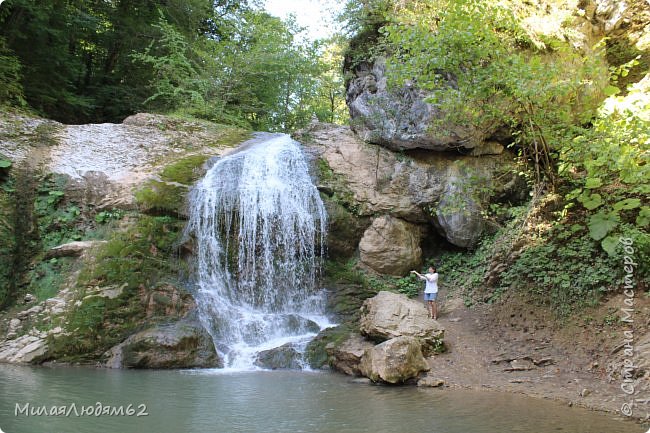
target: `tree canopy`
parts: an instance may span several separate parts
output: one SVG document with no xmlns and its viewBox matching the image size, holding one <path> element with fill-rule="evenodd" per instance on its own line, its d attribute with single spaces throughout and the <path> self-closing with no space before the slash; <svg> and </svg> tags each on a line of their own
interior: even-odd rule
<svg viewBox="0 0 650 433">
<path fill-rule="evenodd" d="M 341 120 L 342 81 L 332 77 L 340 76 L 338 60 L 330 55 L 337 43 L 307 42 L 295 37 L 301 31 L 295 23 L 275 18 L 248 1 L 218 0 L 161 1 L 157 0 L 111 1 L 81 0 L 7 0 L 0 8 L 0 81 L 3 85 L 0 97 L 1 105 L 28 106 L 40 114 L 67 123 L 118 121 L 137 111 L 179 112 L 212 120 L 243 125 L 256 129 L 289 130 L 305 124 L 312 114 L 329 121 Z M 338 87 L 325 95 L 320 88 Z"/>
</svg>

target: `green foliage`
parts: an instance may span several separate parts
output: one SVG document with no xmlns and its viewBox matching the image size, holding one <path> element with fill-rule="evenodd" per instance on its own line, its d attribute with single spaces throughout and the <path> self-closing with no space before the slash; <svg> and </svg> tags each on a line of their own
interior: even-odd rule
<svg viewBox="0 0 650 433">
<path fill-rule="evenodd" d="M 112 220 L 118 220 L 123 218 L 125 212 L 119 209 L 111 209 L 113 210 L 102 211 L 96 214 L 94 219 L 97 223 L 101 224 L 105 224 Z"/>
<path fill-rule="evenodd" d="M 15 285 L 16 271 L 14 267 L 15 239 L 14 213 L 15 205 L 15 200 L 14 191 L 8 191 L 3 188 L 0 191 L 0 307 L 4 306 L 9 300 L 10 291 Z M 7 186 L 9 179 L 1 183 L 3 187 Z"/>
<path fill-rule="evenodd" d="M 174 280 L 179 264 L 172 259 L 174 251 L 174 245 L 182 228 L 182 222 L 174 218 L 165 216 L 159 217 L 141 216 L 133 227 L 127 231 L 115 233 L 111 239 L 97 251 L 95 264 L 83 270 L 79 277 L 79 285 L 121 285 L 126 284 L 126 288 L 135 290 L 142 285 L 150 287 L 162 281 Z"/>
<path fill-rule="evenodd" d="M 21 65 L 19 60 L 7 46 L 5 38 L 0 37 L 0 106 L 13 106 L 22 107 L 26 105 L 21 79 Z M 0 160 L 0 164 L 4 161 Z"/>
<path fill-rule="evenodd" d="M 558 225 L 549 233 L 547 238 L 526 248 L 513 264 L 502 275 L 502 285 L 524 288 L 550 307 L 558 316 L 565 317 L 572 312 L 588 306 L 596 305 L 603 294 L 615 287 L 620 278 L 620 262 L 599 251 L 599 245 L 591 239 L 583 230 L 562 236 L 567 230 L 563 227 Z"/>
<path fill-rule="evenodd" d="M 185 197 L 187 193 L 187 189 L 177 185 L 165 182 L 154 181 L 150 181 L 142 188 L 135 193 L 135 197 L 140 210 L 144 212 L 163 213 L 168 213 L 174 215 L 178 214 L 185 204 Z"/>
<path fill-rule="evenodd" d="M 81 210 L 78 204 L 66 201 L 63 189 L 67 180 L 64 176 L 48 175 L 42 179 L 38 187 L 34 205 L 34 212 L 37 219 L 41 248 L 45 250 L 67 242 L 80 240 L 84 234 L 80 224 Z"/>
<path fill-rule="evenodd" d="M 30 282 L 28 288 L 28 292 L 35 295 L 38 300 L 42 301 L 55 296 L 60 289 L 64 288 L 65 279 L 72 267 L 72 259 L 68 258 L 53 258 L 49 260 L 40 262 L 29 273 L 28 278 Z"/>
<path fill-rule="evenodd" d="M 0 159 L 0 169 L 6 169 L 12 166 L 12 161 L 7 159 Z"/>
<path fill-rule="evenodd" d="M 152 95 L 143 101 L 144 105 L 160 111 L 165 111 L 173 109 L 188 109 L 206 113 L 210 111 L 207 105 L 208 80 L 200 74 L 200 66 L 190 58 L 192 54 L 190 45 L 184 36 L 161 15 L 157 24 L 153 26 L 161 35 L 142 52 L 132 54 L 131 56 L 136 63 L 141 63 L 151 68 L 153 75 L 149 83 Z"/>
<path fill-rule="evenodd" d="M 626 225 L 635 226 L 647 236 L 650 208 L 647 198 L 650 191 L 650 168 L 648 151 L 650 144 L 650 88 L 640 83 L 631 87 L 626 96 L 610 96 L 602 106 L 592 128 L 582 130 L 580 135 L 565 143 L 562 150 L 560 172 L 573 188 L 566 196 L 568 211 L 576 201 L 589 212 L 586 224 L 593 239 L 601 242 L 603 249 L 613 256 L 616 243 Z M 614 77 L 625 74 L 633 66 L 632 62 L 627 65 L 613 69 Z"/>
<path fill-rule="evenodd" d="M 443 115 L 432 124 L 432 133 L 441 136 L 453 134 L 458 125 L 489 131 L 503 125 L 510 127 L 515 140 L 513 144 L 521 151 L 523 159 L 533 162 L 537 183 L 544 178 L 555 181 L 555 157 L 575 122 L 587 120 L 592 116 L 600 93 L 593 83 L 602 80 L 601 61 L 596 52 L 584 57 L 563 41 L 549 40 L 544 47 L 536 48 L 531 39 L 521 27 L 512 11 L 494 1 L 449 0 L 443 1 L 409 2 L 395 6 L 388 24 L 380 29 L 389 56 L 387 60 L 387 76 L 394 87 L 414 80 L 418 87 L 431 91 L 429 102 L 437 106 Z"/>
<path fill-rule="evenodd" d="M 139 322 L 144 316 L 144 310 L 136 291 L 130 290 L 113 299 L 95 296 L 83 300 L 80 306 L 74 309 L 68 317 L 66 328 L 72 331 L 70 335 L 48 337 L 49 354 L 52 358 L 66 362 L 75 362 L 94 361 L 101 358 L 105 351 L 122 341 L 137 328 Z"/>
</svg>

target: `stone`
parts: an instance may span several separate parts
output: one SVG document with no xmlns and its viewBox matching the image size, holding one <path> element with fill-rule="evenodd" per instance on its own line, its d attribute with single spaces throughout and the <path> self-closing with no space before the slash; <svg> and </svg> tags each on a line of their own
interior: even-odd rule
<svg viewBox="0 0 650 433">
<path fill-rule="evenodd" d="M 9 328 L 10 330 L 14 330 L 21 326 L 21 320 L 16 318 L 14 318 L 10 320 L 9 324 Z"/>
<path fill-rule="evenodd" d="M 509 372 L 520 371 L 526 371 L 531 370 L 535 368 L 535 366 L 532 361 L 525 359 L 515 359 L 510 362 L 510 366 L 503 370 Z"/>
<path fill-rule="evenodd" d="M 123 342 L 107 351 L 105 355 L 107 359 L 105 366 L 111 368 L 158 368 L 162 369 L 177 368 L 200 368 L 223 367 L 223 362 L 217 354 L 211 338 L 207 332 L 197 323 L 186 321 L 180 321 L 169 324 L 162 324 L 139 332 L 129 337 Z"/>
<path fill-rule="evenodd" d="M 417 381 L 417 386 L 420 387 L 441 387 L 445 385 L 445 381 L 442 379 L 431 376 L 425 376 Z"/>
<path fill-rule="evenodd" d="M 405 295 L 382 291 L 375 296 L 366 300 L 361 307 L 360 333 L 376 341 L 382 341 L 401 336 L 414 337 L 420 342 L 426 352 L 440 345 L 444 335 L 444 328 L 436 321 L 429 318 L 425 307 L 421 302 L 409 298 Z"/>
<path fill-rule="evenodd" d="M 326 346 L 326 350 L 329 358 L 330 365 L 337 371 L 353 376 L 358 376 L 362 375 L 360 368 L 361 359 L 367 349 L 374 347 L 373 343 L 363 338 L 357 334 L 351 334 L 341 343 L 336 344 L 331 343 Z"/>
<path fill-rule="evenodd" d="M 54 247 L 47 251 L 46 258 L 73 257 L 78 257 L 82 255 L 86 250 L 96 247 L 98 245 L 104 244 L 108 241 L 76 241 Z"/>
<path fill-rule="evenodd" d="M 36 363 L 43 359 L 47 356 L 48 345 L 45 339 L 32 335 L 26 334 L 14 339 L 3 341 L 0 345 L 0 362 L 21 364 Z"/>
<path fill-rule="evenodd" d="M 25 303 L 29 303 L 34 302 L 37 298 L 32 294 L 26 294 L 24 297 L 24 301 Z"/>
<path fill-rule="evenodd" d="M 474 191 L 477 187 L 476 182 L 472 180 L 472 170 L 462 165 L 451 165 L 446 174 L 447 186 L 437 206 L 434 223 L 444 237 L 451 243 L 460 247 L 471 248 L 478 243 L 485 226 L 480 199 Z"/>
<path fill-rule="evenodd" d="M 422 264 L 422 251 L 420 247 L 420 230 L 415 225 L 391 216 L 385 215 L 374 219 L 371 226 L 366 230 L 359 244 L 360 262 L 381 274 L 402 275 Z"/>
<path fill-rule="evenodd" d="M 36 305 L 27 310 L 26 311 L 26 315 L 29 316 L 36 315 L 42 312 L 44 308 L 40 305 Z"/>
<path fill-rule="evenodd" d="M 381 145 L 395 151 L 418 148 L 441 151 L 463 148 L 472 149 L 481 146 L 485 138 L 496 130 L 495 125 L 486 124 L 477 128 L 451 124 L 444 125 L 445 133 L 434 133 L 431 127 L 436 120 L 445 116 L 438 108 L 424 101 L 430 94 L 419 89 L 410 82 L 396 90 L 388 90 L 385 69 L 385 58 L 379 57 L 372 63 L 362 62 L 351 71 L 352 78 L 347 81 L 346 92 L 346 101 L 350 112 L 352 128 L 363 140 Z"/>
<path fill-rule="evenodd" d="M 262 368 L 274 370 L 279 369 L 302 369 L 302 356 L 294 347 L 291 343 L 288 343 L 279 347 L 259 352 L 255 361 L 255 365 Z"/>
<path fill-rule="evenodd" d="M 416 378 L 421 373 L 429 370 L 429 367 L 422 353 L 420 343 L 416 338 L 401 336 L 402 337 L 393 338 L 366 350 L 361 360 L 360 369 L 363 375 L 375 382 L 380 381 L 393 384 L 403 383 L 410 379 Z"/>
</svg>

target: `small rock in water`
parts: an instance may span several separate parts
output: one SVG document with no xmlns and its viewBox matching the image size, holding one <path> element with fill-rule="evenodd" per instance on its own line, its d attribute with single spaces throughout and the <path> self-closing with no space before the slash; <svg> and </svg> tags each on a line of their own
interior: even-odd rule
<svg viewBox="0 0 650 433">
<path fill-rule="evenodd" d="M 445 381 L 443 379 L 432 377 L 425 377 L 419 380 L 418 379 L 417 386 L 420 387 L 441 387 L 445 385 Z"/>
<path fill-rule="evenodd" d="M 580 396 L 582 397 L 586 397 L 591 394 L 591 390 L 585 388 L 580 392 Z"/>
<path fill-rule="evenodd" d="M 369 378 L 365 378 L 361 377 L 359 378 L 355 378 L 350 381 L 351 383 L 362 384 L 372 384 L 372 382 Z"/>
</svg>

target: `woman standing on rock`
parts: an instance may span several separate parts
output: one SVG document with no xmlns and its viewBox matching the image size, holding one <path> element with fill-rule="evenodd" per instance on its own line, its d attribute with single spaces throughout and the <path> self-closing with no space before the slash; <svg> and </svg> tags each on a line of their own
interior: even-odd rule
<svg viewBox="0 0 650 433">
<path fill-rule="evenodd" d="M 438 274 L 433 266 L 429 266 L 427 274 L 423 275 L 414 270 L 410 272 L 417 275 L 421 279 L 426 281 L 426 284 L 424 294 L 424 299 L 427 304 L 428 309 L 430 318 L 437 319 L 437 308 L 436 301 L 438 289 Z"/>
</svg>

